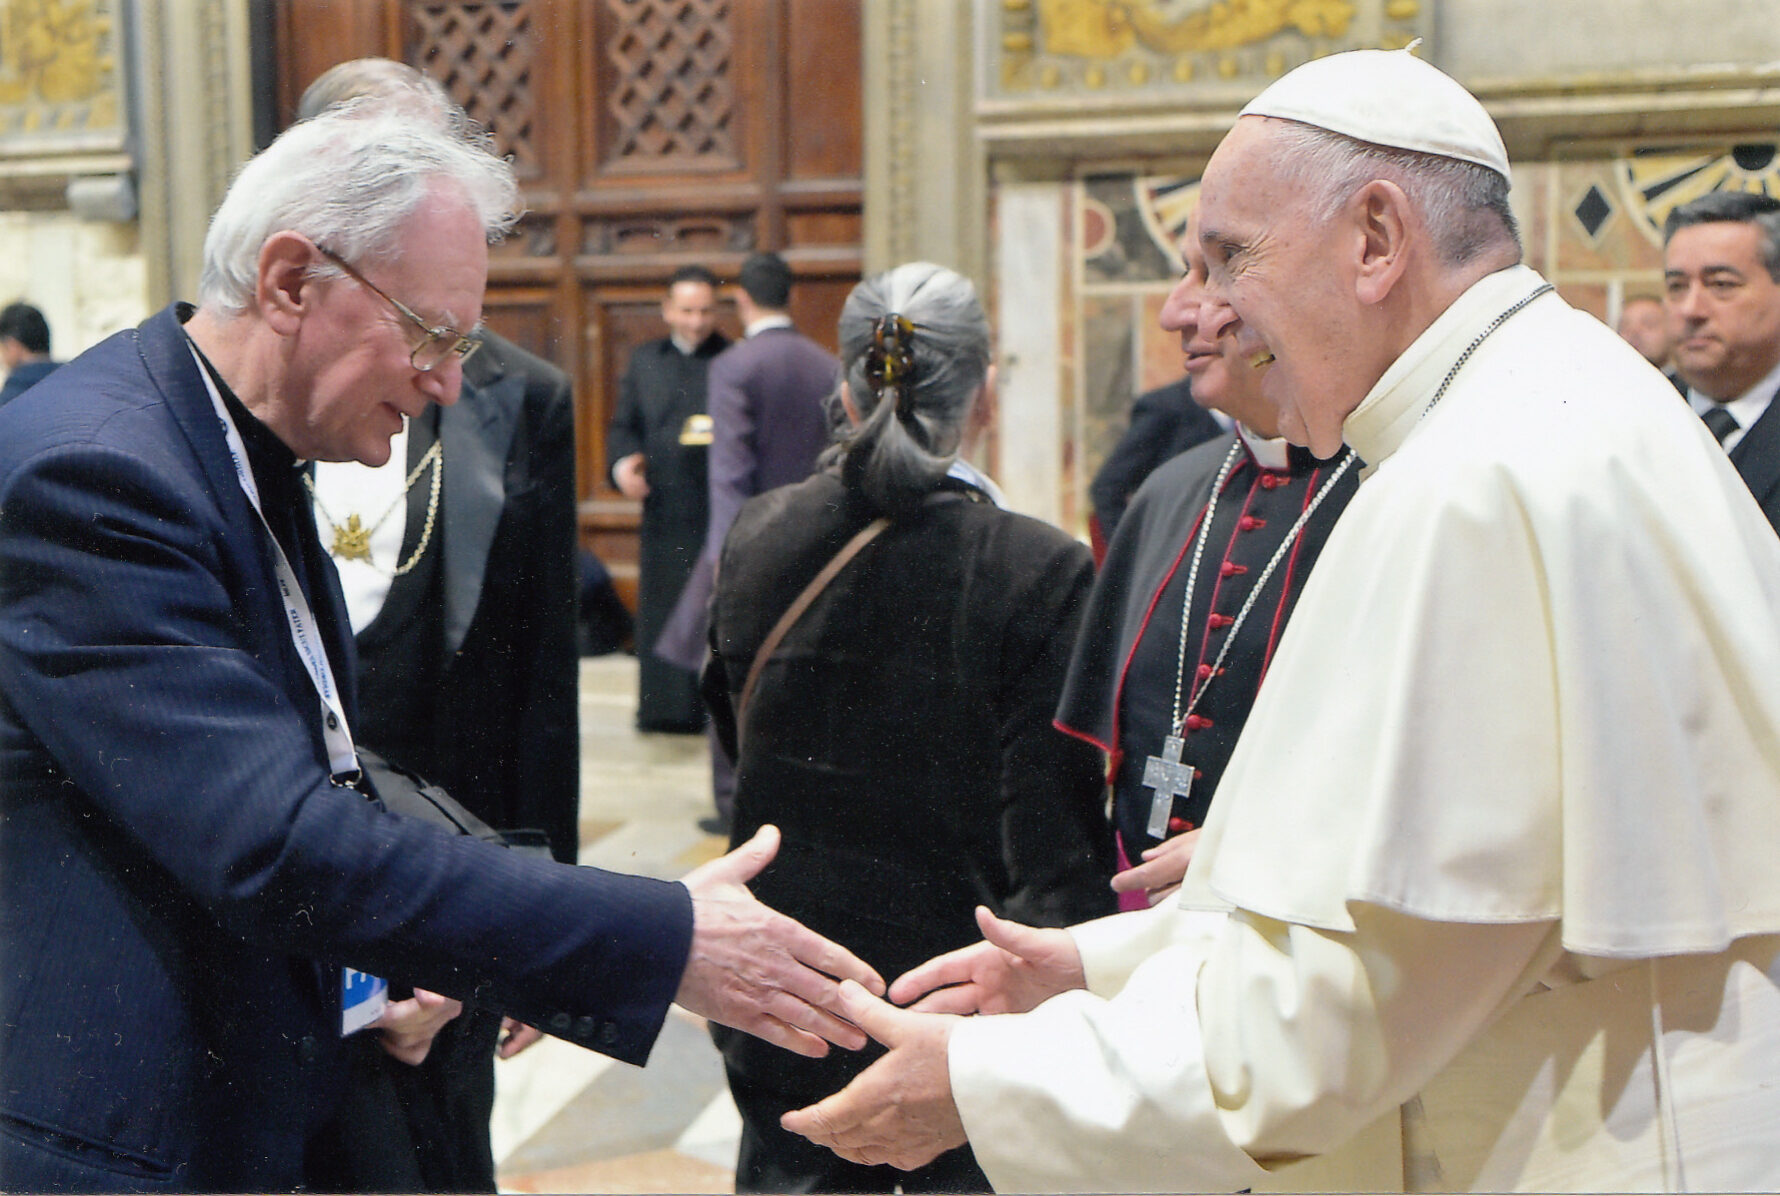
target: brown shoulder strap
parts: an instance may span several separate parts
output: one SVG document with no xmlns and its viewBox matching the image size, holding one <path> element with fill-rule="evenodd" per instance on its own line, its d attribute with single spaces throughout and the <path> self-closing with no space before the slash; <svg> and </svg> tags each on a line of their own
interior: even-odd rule
<svg viewBox="0 0 1780 1196">
<path fill-rule="evenodd" d="M 775 624 L 755 654 L 740 695 L 737 714 L 737 739 L 739 743 L 744 732 L 752 694 L 764 665 L 787 633 L 817 596 L 858 552 L 890 524 L 889 518 L 879 517 L 854 535 L 803 590 Z"/>
</svg>

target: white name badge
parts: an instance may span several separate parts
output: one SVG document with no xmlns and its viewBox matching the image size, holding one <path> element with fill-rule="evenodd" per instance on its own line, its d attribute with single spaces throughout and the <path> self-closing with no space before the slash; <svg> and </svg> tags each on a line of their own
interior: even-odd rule
<svg viewBox="0 0 1780 1196">
<path fill-rule="evenodd" d="M 382 1013 L 387 1003 L 388 983 L 385 979 L 345 967 L 342 971 L 342 1037 L 348 1036 L 375 1021 Z"/>
</svg>

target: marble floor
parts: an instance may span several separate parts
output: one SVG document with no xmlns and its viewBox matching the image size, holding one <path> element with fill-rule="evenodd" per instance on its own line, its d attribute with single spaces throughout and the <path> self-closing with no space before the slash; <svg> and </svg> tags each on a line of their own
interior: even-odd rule
<svg viewBox="0 0 1780 1196">
<path fill-rule="evenodd" d="M 607 1193 L 731 1193 L 739 1122 L 704 1022 L 675 1007 L 645 1069 L 634 1068 L 550 1037 L 496 1068 L 497 1093 L 492 1128 L 498 1183 L 502 1192 Z M 636 661 L 627 655 L 582 658 L 580 700 L 582 758 L 581 863 L 670 879 L 721 853 L 726 843 L 697 829 L 698 820 L 712 813 L 705 739 L 701 736 L 645 734 L 634 731 Z"/>
</svg>

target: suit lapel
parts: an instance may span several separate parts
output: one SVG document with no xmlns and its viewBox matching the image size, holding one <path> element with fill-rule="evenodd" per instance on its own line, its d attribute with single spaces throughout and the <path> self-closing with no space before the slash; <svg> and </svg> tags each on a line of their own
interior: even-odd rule
<svg viewBox="0 0 1780 1196">
<path fill-rule="evenodd" d="M 1757 501 L 1765 507 L 1769 498 L 1780 485 L 1780 395 L 1776 395 L 1763 413 L 1747 431 L 1730 454 L 1730 459 L 1744 479 Z"/>
<path fill-rule="evenodd" d="M 501 374 L 474 388 L 467 381 L 458 403 L 441 411 L 439 427 L 444 469 L 441 517 L 444 522 L 444 646 L 448 657 L 461 647 L 478 605 L 486 573 L 488 557 L 505 500 L 504 466 L 516 426 L 525 386 L 523 377 Z"/>
</svg>

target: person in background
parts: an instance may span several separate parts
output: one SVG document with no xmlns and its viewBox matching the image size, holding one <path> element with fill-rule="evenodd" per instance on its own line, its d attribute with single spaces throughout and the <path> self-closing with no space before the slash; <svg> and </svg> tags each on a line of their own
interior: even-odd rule
<svg viewBox="0 0 1780 1196">
<path fill-rule="evenodd" d="M 1663 299 L 1648 295 L 1634 295 L 1624 301 L 1616 328 L 1617 333 L 1666 376 L 1685 395 L 1686 385 L 1680 378 L 1673 362 L 1673 350 L 1676 337 Z"/>
<path fill-rule="evenodd" d="M 1133 403 L 1127 428 L 1090 483 L 1089 493 L 1102 545 L 1111 541 L 1130 501 L 1144 481 L 1157 467 L 1191 448 L 1221 435 L 1226 430 L 1192 390 L 1190 379 L 1185 377 L 1140 395 Z"/>
<path fill-rule="evenodd" d="M 1675 354 L 1690 405 L 1712 430 L 1770 522 L 1780 531 L 1780 413 L 1773 401 L 1780 390 L 1780 199 L 1747 192 L 1714 192 L 1674 208 L 1665 223 L 1665 296 L 1677 339 Z"/>
<path fill-rule="evenodd" d="M 769 822 L 783 828 L 782 861 L 753 882 L 759 898 L 851 948 L 886 975 L 976 939 L 975 908 L 1051 927 L 1113 910 L 1112 859 L 1097 751 L 1054 730 L 1050 720 L 1093 571 L 1087 550 L 1050 526 L 999 508 L 995 489 L 962 455 L 994 410 L 988 322 L 967 279 L 930 263 L 911 263 L 864 281 L 849 295 L 838 325 L 847 372 L 839 396 L 850 426 L 815 476 L 745 503 L 724 544 L 713 611 L 707 688 L 719 734 L 738 754 L 735 838 Z M 844 1084 L 870 1056 L 806 1060 L 722 1029 L 715 1031 L 743 1127 L 735 1182 L 739 1192 L 986 1192 L 989 1183 L 966 1149 L 954 1150 L 908 1173 L 850 1163 L 779 1127 L 780 1116 Z M 842 566 L 803 603 L 798 596 L 835 561 Z"/>
<path fill-rule="evenodd" d="M 1234 419 L 1235 429 L 1163 463 L 1139 489 L 1098 573 L 1057 712 L 1058 727 L 1103 749 L 1108 756 L 1123 871 L 1113 882 L 1128 910 L 1156 904 L 1178 887 L 1220 781 L 1299 595 L 1336 521 L 1357 488 L 1358 471 L 1348 448 L 1326 462 L 1278 437 L 1277 417 L 1261 395 L 1261 376 L 1239 354 L 1233 338 L 1215 338 L 1198 320 L 1206 279 L 1204 255 L 1190 226 L 1179 245 L 1185 271 L 1161 309 L 1162 328 L 1178 334 L 1194 399 Z"/>
<path fill-rule="evenodd" d="M 6 370 L 5 383 L 0 388 L 0 407 L 47 376 L 61 364 L 51 358 L 51 333 L 43 313 L 33 305 L 17 300 L 0 310 L 0 363 Z"/>
<path fill-rule="evenodd" d="M 701 733 L 707 724 L 696 671 L 670 662 L 654 650 L 664 624 L 692 574 L 707 532 L 709 509 L 707 457 L 714 433 L 706 402 L 708 365 L 730 343 L 716 327 L 716 277 L 702 266 L 684 266 L 673 273 L 660 309 L 670 334 L 636 347 L 620 380 L 619 399 L 607 435 L 609 476 L 620 493 L 643 503 L 639 540 L 640 569 L 636 627 L 639 685 L 636 727 L 644 731 Z"/>
<path fill-rule="evenodd" d="M 1711 436 L 1639 354 L 1522 264 L 1507 155 L 1490 115 L 1460 84 L 1406 51 L 1355 51 L 1314 59 L 1284 75 L 1247 106 L 1208 163 L 1199 192 L 1199 241 L 1209 263 L 1204 334 L 1236 338 L 1287 438 L 1326 459 L 1348 444 L 1367 470 L 1306 586 L 1228 767 L 1177 900 L 1062 931 L 1022 929 L 942 958 L 892 985 L 898 1002 L 940 985 L 926 1009 L 1026 1011 L 978 1018 L 900 1009 L 843 985 L 853 1019 L 891 1050 L 838 1095 L 784 1121 L 848 1157 L 909 1167 L 967 1140 L 1000 1190 L 1222 1191 L 1277 1186 L 1346 1191 L 1775 1190 L 1780 1166 L 1768 1133 L 1780 1103 L 1780 881 L 1770 855 L 1780 829 L 1780 544 Z"/>
<path fill-rule="evenodd" d="M 709 369 L 707 388 L 713 438 L 709 460 L 709 518 L 700 559 L 658 640 L 655 651 L 682 668 L 697 670 L 704 666 L 710 602 L 718 553 L 741 506 L 754 495 L 807 478 L 831 433 L 825 407 L 838 378 L 838 363 L 832 354 L 795 329 L 789 313 L 793 277 L 789 266 L 777 253 L 759 252 L 745 260 L 731 293 L 744 325 L 745 339 L 719 354 Z M 727 835 L 731 826 L 734 788 L 733 763 L 714 737 L 711 750 L 715 815 L 699 822 L 706 832 Z"/>
</svg>

